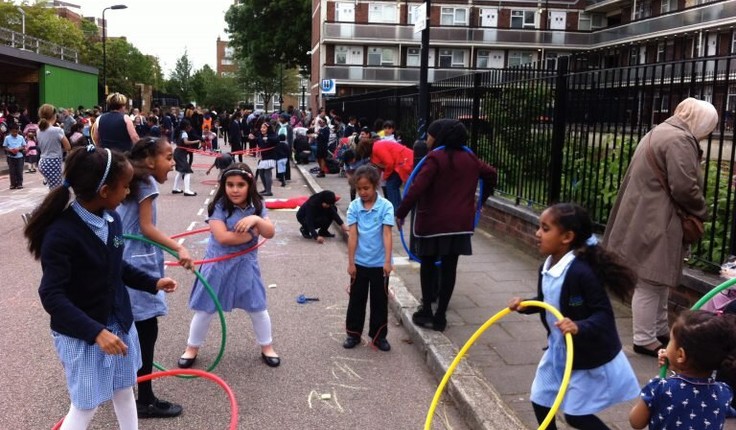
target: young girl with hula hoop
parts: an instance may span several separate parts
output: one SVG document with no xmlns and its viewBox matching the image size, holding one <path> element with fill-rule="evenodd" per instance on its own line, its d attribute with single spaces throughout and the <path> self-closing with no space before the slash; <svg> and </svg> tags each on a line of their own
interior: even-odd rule
<svg viewBox="0 0 736 430">
<path fill-rule="evenodd" d="M 145 137 L 133 145 L 128 158 L 134 168 L 134 175 L 130 185 L 130 194 L 116 210 L 121 217 L 124 233 L 141 236 L 170 248 L 178 254 L 180 264 L 187 269 L 193 269 L 191 257 L 187 249 L 157 228 L 157 199 L 159 195 L 158 184 L 163 184 L 174 165 L 172 145 L 164 138 Z M 128 285 L 134 320 L 139 336 L 143 365 L 138 372 L 138 376 L 149 375 L 153 369 L 155 344 L 158 336 L 158 317 L 168 314 L 168 308 L 162 291 L 155 295 L 146 294 L 135 290 L 133 286 Z M 143 241 L 131 241 L 126 243 L 123 256 L 125 261 L 153 276 L 161 277 L 164 273 L 164 258 L 162 249 Z M 176 417 L 182 413 L 181 405 L 158 399 L 153 393 L 151 381 L 138 383 L 137 409 L 139 418 L 161 418 Z"/>
<path fill-rule="evenodd" d="M 125 283 L 151 294 L 161 290 L 168 292 L 176 290 L 176 282 L 169 278 L 154 277 L 123 261 L 124 241 L 120 217 L 114 210 L 128 194 L 128 186 L 133 176 L 133 168 L 120 152 L 90 146 L 74 149 L 66 159 L 63 184 L 50 192 L 33 214 L 24 232 L 29 243 L 28 247 L 35 258 L 41 260 L 43 271 L 39 293 L 44 308 L 50 315 L 51 330 L 56 350 L 65 371 L 71 406 L 60 429 L 87 429 L 99 404 L 112 400 L 120 429 L 129 430 L 139 428 L 133 389 L 141 362 L 138 336 Z M 70 188 L 74 191 L 75 199 L 69 206 Z"/>
<path fill-rule="evenodd" d="M 541 215 L 537 232 L 540 252 L 547 257 L 540 271 L 537 297 L 531 300 L 542 301 L 558 309 L 566 317 L 559 321 L 551 314 L 537 308 L 524 308 L 520 306 L 521 298 L 511 299 L 508 308 L 524 313 L 540 313 L 542 323 L 548 331 L 548 345 L 537 368 L 531 391 L 530 399 L 538 422 L 542 423 L 548 414 L 560 389 L 567 352 L 564 337 L 569 332 L 573 337 L 573 368 L 567 392 L 561 406 L 567 424 L 576 429 L 609 429 L 595 414 L 614 404 L 637 398 L 639 391 L 636 376 L 623 351 L 616 327 L 612 306 L 606 291 L 606 287 L 622 299 L 627 298 L 635 286 L 636 276 L 633 271 L 619 262 L 616 256 L 598 245 L 592 230 L 592 221 L 584 209 L 574 204 L 562 203 L 547 208 Z M 555 430 L 556 426 L 553 419 L 546 429 Z"/>
<path fill-rule="evenodd" d="M 204 259 L 231 254 L 256 246 L 259 236 L 269 239 L 275 235 L 274 225 L 268 217 L 264 203 L 257 191 L 253 173 L 245 163 L 235 163 L 222 172 L 217 191 L 208 208 L 209 223 L 211 232 Z M 272 347 L 271 322 L 267 309 L 266 292 L 259 265 L 257 250 L 236 257 L 204 264 L 199 272 L 211 283 L 224 312 L 237 308 L 245 310 L 251 318 L 257 343 L 261 346 L 261 357 L 269 367 L 280 366 L 280 359 Z M 216 311 L 214 303 L 198 280 L 194 285 L 189 302 L 190 308 L 195 311 L 190 327 L 186 350 L 177 363 L 180 368 L 189 368 L 194 364 L 200 347 L 204 342 L 211 320 Z"/>
</svg>

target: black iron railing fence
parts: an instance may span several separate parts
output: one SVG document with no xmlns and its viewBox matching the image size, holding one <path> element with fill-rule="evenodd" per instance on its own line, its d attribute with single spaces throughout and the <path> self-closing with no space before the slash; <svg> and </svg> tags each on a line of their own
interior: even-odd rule
<svg viewBox="0 0 736 430">
<path fill-rule="evenodd" d="M 470 145 L 478 155 L 498 168 L 500 175 L 497 194 L 538 211 L 554 201 L 574 201 L 586 207 L 601 231 L 604 226 L 630 158 L 639 139 L 654 126 L 670 116 L 679 102 L 689 96 L 712 102 L 720 113 L 719 124 L 714 133 L 700 144 L 704 152 L 702 167 L 705 194 L 709 210 L 705 236 L 694 248 L 693 258 L 707 268 L 717 268 L 729 254 L 736 254 L 736 196 L 734 190 L 734 163 L 736 156 L 733 138 L 734 114 L 736 107 L 736 56 L 711 57 L 605 69 L 576 70 L 576 59 L 560 58 L 556 70 L 549 70 L 535 64 L 513 69 L 494 69 L 431 83 L 430 108 L 432 119 L 447 117 L 460 119 L 468 126 L 471 136 Z M 418 87 L 407 87 L 327 100 L 327 108 L 368 120 L 371 124 L 377 118 L 396 120 L 404 142 L 410 143 L 417 139 Z"/>
</svg>

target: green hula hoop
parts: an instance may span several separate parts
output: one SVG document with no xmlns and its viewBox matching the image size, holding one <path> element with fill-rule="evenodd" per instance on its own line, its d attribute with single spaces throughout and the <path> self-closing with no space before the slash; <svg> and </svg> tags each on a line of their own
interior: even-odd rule
<svg viewBox="0 0 736 430">
<path fill-rule="evenodd" d="M 219 316 L 222 330 L 220 349 L 214 361 L 206 370 L 208 373 L 217 367 L 224 353 L 226 342 L 226 324 L 223 311 L 219 301 L 211 286 L 198 270 L 194 269 L 194 273 L 204 286 L 207 292 L 212 299 L 214 303 Z M 178 259 L 178 254 L 170 248 L 142 236 L 136 235 L 124 234 L 123 237 L 125 239 L 142 241 L 157 247 L 170 254 L 174 257 Z M 154 360 L 153 366 L 162 371 L 169 370 Z M 184 379 L 192 379 L 200 377 L 195 375 L 175 375 Z"/>
<path fill-rule="evenodd" d="M 707 293 L 691 307 L 691 310 L 699 310 L 703 305 L 709 301 L 716 295 L 722 291 L 736 284 L 736 277 L 728 280 L 717 286 Z M 665 364 L 661 366 L 659 374 L 660 378 L 665 378 L 668 367 L 668 364 L 665 360 Z"/>
</svg>

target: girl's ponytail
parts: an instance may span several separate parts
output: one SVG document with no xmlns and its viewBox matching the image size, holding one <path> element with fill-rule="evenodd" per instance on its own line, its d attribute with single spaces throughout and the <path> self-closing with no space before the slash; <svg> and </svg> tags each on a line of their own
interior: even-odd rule
<svg viewBox="0 0 736 430">
<path fill-rule="evenodd" d="M 637 277 L 636 273 L 622 262 L 618 255 L 596 244 L 587 244 L 580 248 L 576 253 L 576 257 L 585 262 L 591 267 L 598 278 L 611 292 L 625 302 L 632 294 L 637 281 Z"/>
<path fill-rule="evenodd" d="M 41 247 L 46 230 L 68 205 L 71 195 L 69 188 L 69 184 L 65 181 L 63 185 L 52 189 L 40 205 L 33 212 L 24 230 L 24 234 L 28 241 L 28 249 L 36 260 L 40 259 L 41 255 Z"/>
</svg>

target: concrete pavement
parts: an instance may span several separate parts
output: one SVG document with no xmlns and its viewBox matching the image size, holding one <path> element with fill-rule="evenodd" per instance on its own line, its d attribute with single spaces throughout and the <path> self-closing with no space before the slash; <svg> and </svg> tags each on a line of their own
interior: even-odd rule
<svg viewBox="0 0 736 430">
<path fill-rule="evenodd" d="M 536 294 L 537 272 L 543 258 L 528 254 L 513 245 L 512 241 L 488 232 L 477 230 L 473 238 L 473 256 L 460 257 L 456 287 L 447 313 L 448 325 L 443 333 L 415 327 L 410 319 L 421 297 L 418 264 L 409 261 L 396 232 L 394 236 L 395 278 L 391 282 L 398 291 L 390 308 L 412 336 L 418 348 L 424 352 L 429 366 L 439 381 L 459 350 L 480 326 L 504 307 L 511 296 L 532 297 Z M 536 314 L 527 316 L 513 313 L 504 318 L 485 332 L 468 352 L 468 359 L 463 361 L 452 378 L 449 391 L 471 427 L 475 429 L 503 429 L 538 428 L 529 400 L 529 393 L 536 367 L 546 345 L 546 334 Z M 632 324 L 630 307 L 612 297 L 620 339 L 641 385 L 658 373 L 656 359 L 632 353 Z M 321 179 L 308 172 L 311 165 L 298 166 L 314 192 L 330 189 L 343 198 L 337 205 L 343 216 L 349 203 L 349 189 L 346 179 L 333 174 Z M 599 417 L 612 429 L 630 429 L 627 416 L 634 401 L 617 405 L 600 413 Z M 567 428 L 558 413 L 558 428 Z M 733 422 L 728 422 L 726 428 L 736 428 Z"/>
</svg>

